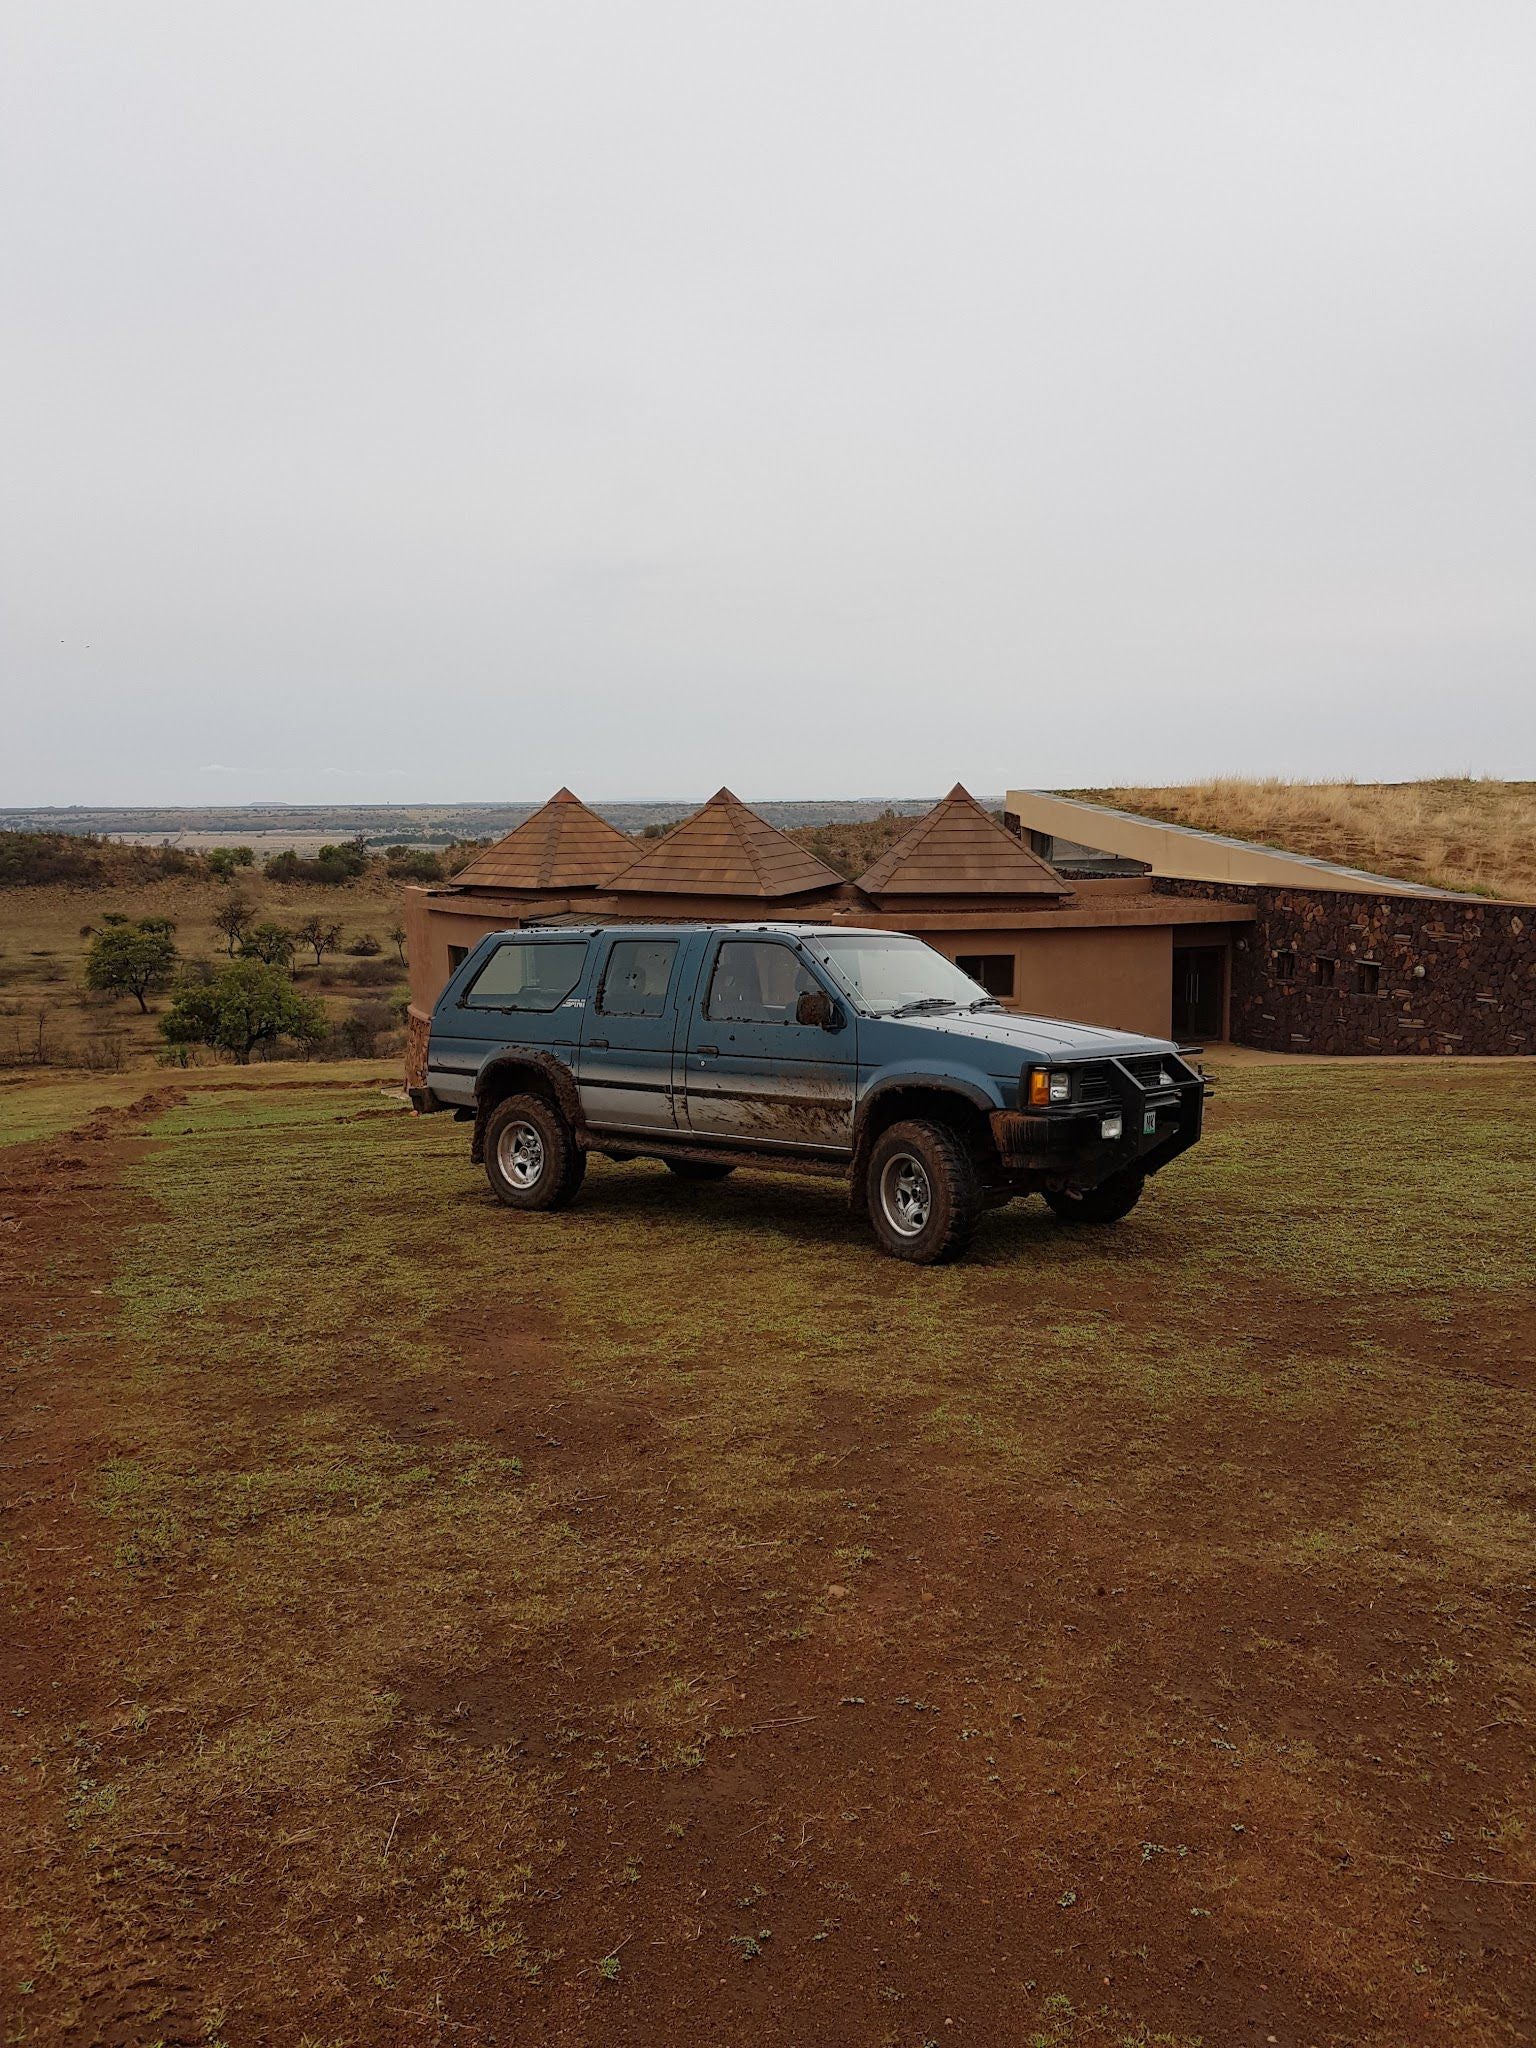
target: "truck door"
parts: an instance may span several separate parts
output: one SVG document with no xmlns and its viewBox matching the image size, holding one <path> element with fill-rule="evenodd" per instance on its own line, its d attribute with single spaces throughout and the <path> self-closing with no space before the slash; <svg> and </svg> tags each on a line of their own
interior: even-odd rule
<svg viewBox="0 0 1536 2048">
<path fill-rule="evenodd" d="M 773 938 L 726 937 L 713 941 L 691 1010 L 685 1061 L 685 1114 L 688 1127 L 701 1134 L 836 1152 L 851 1150 L 856 1064 L 856 1025 L 840 1001 L 843 1027 L 834 1033 L 796 1020 L 797 1000 L 805 993 L 835 994 L 790 942 Z"/>
<path fill-rule="evenodd" d="M 583 1110 L 590 1126 L 630 1129 L 675 1128 L 680 1121 L 674 1101 L 674 1045 L 677 1034 L 680 945 L 676 938 L 615 936 L 599 963 L 595 996 L 587 1009 L 578 1064 L 578 1081 Z"/>
</svg>

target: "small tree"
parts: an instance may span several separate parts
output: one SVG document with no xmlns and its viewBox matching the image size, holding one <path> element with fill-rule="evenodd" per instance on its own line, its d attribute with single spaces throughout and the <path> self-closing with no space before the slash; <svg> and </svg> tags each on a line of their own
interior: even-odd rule
<svg viewBox="0 0 1536 2048">
<path fill-rule="evenodd" d="M 85 978 L 88 988 L 116 995 L 131 994 L 137 1001 L 142 1014 L 148 1012 L 147 994 L 169 986 L 179 956 L 172 937 L 175 927 L 169 919 L 151 918 L 135 921 L 115 917 L 92 937 L 85 959 Z"/>
<path fill-rule="evenodd" d="M 316 970 L 320 967 L 324 953 L 339 950 L 342 936 L 339 924 L 327 924 L 317 915 L 311 915 L 300 924 L 295 935 L 297 943 L 313 950 Z"/>
<path fill-rule="evenodd" d="M 242 954 L 266 964 L 286 968 L 291 964 L 295 948 L 295 935 L 288 927 L 272 921 L 264 921 L 249 928 L 243 936 L 240 949 Z"/>
<path fill-rule="evenodd" d="M 389 928 L 387 935 L 396 948 L 400 963 L 405 965 L 406 959 L 406 950 L 407 932 L 403 924 L 397 923 Z"/>
<path fill-rule="evenodd" d="M 215 930 L 225 937 L 228 957 L 232 957 L 250 930 L 256 906 L 244 896 L 235 892 L 215 911 L 212 921 Z"/>
<path fill-rule="evenodd" d="M 287 1036 L 308 1047 L 323 1041 L 329 1029 L 323 1004 L 298 992 L 286 972 L 257 958 L 244 958 L 222 967 L 210 982 L 184 982 L 162 1022 L 162 1031 L 170 1046 L 201 1044 L 232 1054 L 237 1063 L 247 1064 L 255 1047 Z"/>
</svg>

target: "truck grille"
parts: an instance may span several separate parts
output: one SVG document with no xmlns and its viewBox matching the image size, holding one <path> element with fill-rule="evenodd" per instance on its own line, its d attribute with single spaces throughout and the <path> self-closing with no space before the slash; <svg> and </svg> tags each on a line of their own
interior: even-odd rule
<svg viewBox="0 0 1536 2048">
<path fill-rule="evenodd" d="M 1115 1080 L 1108 1062 L 1090 1062 L 1077 1070 L 1076 1100 L 1086 1105 L 1116 1100 Z M 1162 1074 L 1168 1072 L 1171 1079 L 1178 1078 L 1165 1065 L 1163 1056 L 1155 1054 L 1131 1055 L 1118 1063 L 1144 1086 L 1156 1086 Z"/>
</svg>

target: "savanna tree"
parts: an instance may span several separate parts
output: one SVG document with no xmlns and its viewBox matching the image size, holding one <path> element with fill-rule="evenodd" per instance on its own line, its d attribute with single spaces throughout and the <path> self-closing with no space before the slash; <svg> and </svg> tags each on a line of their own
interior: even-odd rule
<svg viewBox="0 0 1536 2048">
<path fill-rule="evenodd" d="M 250 927 L 243 936 L 240 947 L 241 954 L 269 965 L 286 968 L 291 964 L 295 948 L 295 934 L 291 929 L 274 921 L 264 921 Z"/>
<path fill-rule="evenodd" d="M 179 958 L 173 936 L 175 928 L 173 921 L 154 917 L 136 920 L 114 916 L 92 935 L 85 957 L 85 978 L 88 988 L 115 995 L 133 995 L 142 1013 L 148 1013 L 148 993 L 168 987 Z"/>
<path fill-rule="evenodd" d="M 286 1036 L 309 1048 L 325 1040 L 329 1026 L 323 1004 L 300 994 L 286 972 L 257 958 L 243 958 L 220 968 L 210 980 L 184 982 L 160 1025 L 167 1042 L 175 1047 L 199 1044 L 231 1054 L 237 1063 L 246 1064 L 255 1048 Z"/>
<path fill-rule="evenodd" d="M 316 969 L 320 967 L 324 954 L 338 950 L 342 940 L 341 926 L 336 923 L 326 923 L 319 915 L 310 915 L 298 927 L 295 936 L 297 943 L 312 950 Z"/>
</svg>

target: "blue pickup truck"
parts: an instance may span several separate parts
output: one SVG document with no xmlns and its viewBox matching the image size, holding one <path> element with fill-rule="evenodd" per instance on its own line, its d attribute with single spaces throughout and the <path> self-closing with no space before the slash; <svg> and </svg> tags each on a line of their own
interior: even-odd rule
<svg viewBox="0 0 1536 2048">
<path fill-rule="evenodd" d="M 892 931 L 803 924 L 655 925 L 525 928 L 488 935 L 458 966 L 433 1011 L 424 1085 L 411 1091 L 418 1111 L 450 1110 L 474 1124 L 471 1152 L 501 1202 L 518 1209 L 558 1209 L 578 1194 L 589 1151 L 614 1159 L 657 1158 L 685 1180 L 719 1180 L 742 1165 L 845 1177 L 884 1250 L 914 1263 L 938 1263 L 962 1254 L 983 1208 L 1038 1191 L 1063 1222 L 1110 1224 L 1133 1208 L 1147 1179 L 1199 1139 L 1206 1084 L 1171 1042 L 1007 1012 L 998 1000 L 922 940 Z"/>
</svg>

